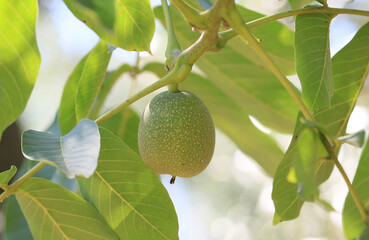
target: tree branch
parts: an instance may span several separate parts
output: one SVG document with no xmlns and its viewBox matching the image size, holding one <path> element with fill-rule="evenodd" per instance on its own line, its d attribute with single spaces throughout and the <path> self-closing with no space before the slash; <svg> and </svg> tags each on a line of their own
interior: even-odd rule
<svg viewBox="0 0 369 240">
<path fill-rule="evenodd" d="M 369 11 L 349 9 L 331 8 L 323 7 L 316 8 L 308 8 L 293 10 L 288 11 L 269 16 L 264 17 L 247 23 L 248 28 L 254 28 L 270 22 L 271 22 L 288 17 L 306 14 L 317 13 L 328 13 L 333 15 L 344 14 L 348 14 L 362 16 L 369 17 Z M 239 34 L 232 29 L 225 31 L 219 33 L 221 45 L 225 45 L 225 43 L 234 37 L 235 37 Z"/>
</svg>

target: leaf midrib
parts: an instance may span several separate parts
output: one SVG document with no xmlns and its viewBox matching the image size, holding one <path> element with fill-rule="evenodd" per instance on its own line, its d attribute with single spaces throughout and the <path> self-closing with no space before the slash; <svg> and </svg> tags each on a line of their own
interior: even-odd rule
<svg viewBox="0 0 369 240">
<path fill-rule="evenodd" d="M 44 212 L 50 219 L 53 223 L 55 226 L 66 239 L 70 239 L 64 232 L 57 223 L 54 218 L 50 215 L 48 211 L 38 200 L 29 193 L 23 190 L 19 189 L 17 190 L 18 194 L 20 192 L 27 196 L 37 204 Z"/>
<path fill-rule="evenodd" d="M 147 45 L 147 37 L 146 39 L 145 35 L 139 25 L 132 16 L 129 12 L 125 4 L 122 0 L 119 0 L 119 3 L 120 1 L 122 7 L 128 16 L 137 28 L 141 34 L 141 35 L 145 42 L 145 45 Z"/>
<path fill-rule="evenodd" d="M 170 240 L 169 238 L 156 227 L 140 213 L 126 200 L 114 189 L 116 188 L 114 188 L 101 176 L 97 170 L 95 170 L 95 174 L 100 178 L 103 183 L 105 183 L 106 187 L 107 185 L 111 191 L 115 194 L 130 208 L 142 219 L 154 229 L 165 238 L 165 239 Z"/>
<path fill-rule="evenodd" d="M 323 71 L 319 82 L 319 86 L 316 94 L 312 104 L 312 108 L 314 109 L 315 104 L 319 95 L 320 95 L 320 90 L 322 86 L 322 84 L 324 80 L 325 73 L 327 73 L 326 64 L 327 66 L 327 61 L 329 61 L 331 60 L 326 58 L 330 58 L 329 41 L 329 29 L 332 18 L 332 17 L 329 18 L 329 22 L 327 25 L 328 31 L 327 29 L 326 36 L 326 44 L 324 53 Z M 331 97 L 329 93 L 328 93 L 328 97 Z M 330 102 L 330 99 L 327 101 Z M 328 91 L 329 92 L 329 89 L 327 89 Z"/>
</svg>

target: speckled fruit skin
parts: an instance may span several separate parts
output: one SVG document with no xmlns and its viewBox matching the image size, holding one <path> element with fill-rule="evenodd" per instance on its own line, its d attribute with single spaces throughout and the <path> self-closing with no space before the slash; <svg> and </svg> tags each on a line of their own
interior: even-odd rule
<svg viewBox="0 0 369 240">
<path fill-rule="evenodd" d="M 186 177 L 191 177 L 199 174 L 207 167 L 213 155 L 215 142 L 215 130 L 213 121 L 210 113 L 205 105 L 197 96 L 192 93 L 183 91 L 177 92 L 163 92 L 154 97 L 146 107 L 140 121 L 138 133 L 138 143 L 141 157 L 147 166 L 153 171 L 160 174 L 169 174 L 173 176 Z"/>
</svg>

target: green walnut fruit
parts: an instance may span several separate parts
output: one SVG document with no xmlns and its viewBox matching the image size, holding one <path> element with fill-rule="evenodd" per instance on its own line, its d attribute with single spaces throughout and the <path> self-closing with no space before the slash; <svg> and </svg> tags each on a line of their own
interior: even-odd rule
<svg viewBox="0 0 369 240">
<path fill-rule="evenodd" d="M 169 174 L 175 177 L 191 177 L 199 174 L 207 167 L 213 155 L 215 142 L 215 130 L 213 121 L 210 113 L 205 105 L 197 96 L 192 93 L 183 91 L 177 92 L 163 92 L 154 97 L 146 107 L 140 121 L 138 133 L 138 142 L 140 154 L 146 165 L 153 171 L 160 174 Z"/>
</svg>

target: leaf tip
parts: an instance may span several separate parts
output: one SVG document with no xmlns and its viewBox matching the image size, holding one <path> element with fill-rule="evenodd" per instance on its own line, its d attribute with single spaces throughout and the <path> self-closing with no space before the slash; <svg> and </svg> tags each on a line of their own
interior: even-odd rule
<svg viewBox="0 0 369 240">
<path fill-rule="evenodd" d="M 273 225 L 277 225 L 278 223 L 282 222 L 282 218 L 279 216 L 277 212 L 275 212 L 273 219 Z"/>
</svg>

